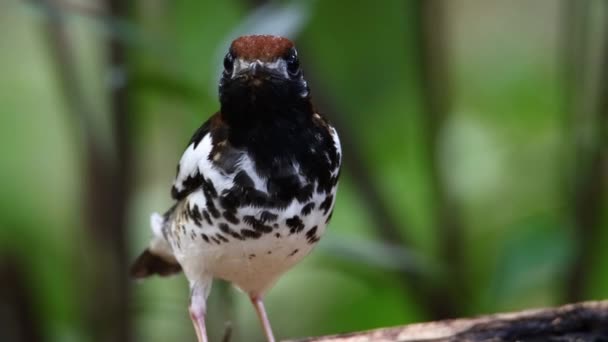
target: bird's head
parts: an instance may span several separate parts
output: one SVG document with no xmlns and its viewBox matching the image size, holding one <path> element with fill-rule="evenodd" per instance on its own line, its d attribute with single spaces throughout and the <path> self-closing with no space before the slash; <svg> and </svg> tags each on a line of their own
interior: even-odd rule
<svg viewBox="0 0 608 342">
<path fill-rule="evenodd" d="M 268 35 L 251 35 L 240 37 L 233 41 L 224 59 L 224 67 L 219 88 L 222 107 L 241 106 L 254 107 L 265 107 L 278 105 L 282 102 L 295 102 L 308 99 L 309 89 L 301 71 L 297 52 L 292 42 L 286 38 Z"/>
</svg>

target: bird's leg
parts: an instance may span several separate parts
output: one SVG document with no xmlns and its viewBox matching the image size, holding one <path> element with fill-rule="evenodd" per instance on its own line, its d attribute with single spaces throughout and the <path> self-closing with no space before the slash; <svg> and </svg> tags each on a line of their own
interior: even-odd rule
<svg viewBox="0 0 608 342">
<path fill-rule="evenodd" d="M 197 337 L 197 342 L 208 342 L 206 329 L 205 322 L 205 314 L 198 311 L 198 310 L 194 309 L 191 304 L 189 310 L 191 319 L 193 323 Z"/>
<path fill-rule="evenodd" d="M 192 320 L 195 330 L 197 337 L 198 342 L 208 342 L 208 340 L 205 322 L 206 310 L 206 301 L 208 293 L 205 288 L 201 288 L 196 286 L 192 286 L 191 290 L 191 294 L 189 310 L 190 316 Z"/>
<path fill-rule="evenodd" d="M 250 299 L 255 308 L 264 330 L 268 342 L 275 342 L 275 340 L 269 320 L 264 306 L 263 300 L 261 296 L 250 296 Z"/>
</svg>

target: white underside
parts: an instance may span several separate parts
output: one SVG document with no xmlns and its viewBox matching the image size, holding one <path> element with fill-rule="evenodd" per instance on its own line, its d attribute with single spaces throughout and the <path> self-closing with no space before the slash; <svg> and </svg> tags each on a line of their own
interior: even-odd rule
<svg viewBox="0 0 608 342">
<path fill-rule="evenodd" d="M 210 278 L 219 278 L 230 282 L 245 292 L 251 295 L 263 295 L 276 281 L 278 277 L 297 263 L 310 252 L 314 245 L 308 243 L 304 234 L 300 234 L 278 238 L 271 234 L 267 234 L 255 240 L 232 240 L 221 245 L 212 245 L 198 241 L 187 241 L 176 254 L 177 259 L 181 264 L 188 279 L 192 281 L 204 281 Z M 290 255 L 297 249 L 297 253 Z"/>
</svg>

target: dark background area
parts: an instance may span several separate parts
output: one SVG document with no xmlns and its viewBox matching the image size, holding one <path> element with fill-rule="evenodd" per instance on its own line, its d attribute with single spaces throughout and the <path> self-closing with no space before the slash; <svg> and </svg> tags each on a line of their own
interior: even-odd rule
<svg viewBox="0 0 608 342">
<path fill-rule="evenodd" d="M 217 83 L 229 41 L 242 34 L 267 33 L 285 35 L 295 40 L 316 106 L 335 123 L 342 138 L 345 161 L 336 208 L 329 231 L 311 256 L 283 277 L 267 296 L 266 305 L 277 336 L 283 338 L 344 332 L 429 320 L 608 298 L 608 203 L 608 2 L 599 0 L 487 1 L 483 0 L 301 1 L 166 1 L 7 0 L 0 5 L 0 259 L 0 341 L 174 341 L 195 340 L 187 311 L 188 289 L 184 276 L 135 283 L 127 278 L 128 265 L 149 241 L 149 214 L 170 206 L 169 188 L 180 156 L 193 131 L 218 108 Z M 233 341 L 261 341 L 262 333 L 247 297 L 217 281 L 209 301 L 209 328 L 214 342 L 224 333 L 226 320 L 233 323 Z"/>
</svg>

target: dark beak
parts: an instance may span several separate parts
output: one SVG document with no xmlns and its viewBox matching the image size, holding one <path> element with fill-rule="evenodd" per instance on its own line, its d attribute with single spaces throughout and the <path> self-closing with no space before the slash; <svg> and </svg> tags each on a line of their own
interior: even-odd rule
<svg viewBox="0 0 608 342">
<path fill-rule="evenodd" d="M 260 85 L 262 81 L 268 80 L 274 78 L 283 78 L 283 75 L 275 70 L 267 68 L 262 62 L 257 61 L 250 63 L 247 67 L 240 70 L 235 74 L 234 79 L 240 79 L 244 81 L 250 81 L 256 84 L 256 85 Z"/>
</svg>

